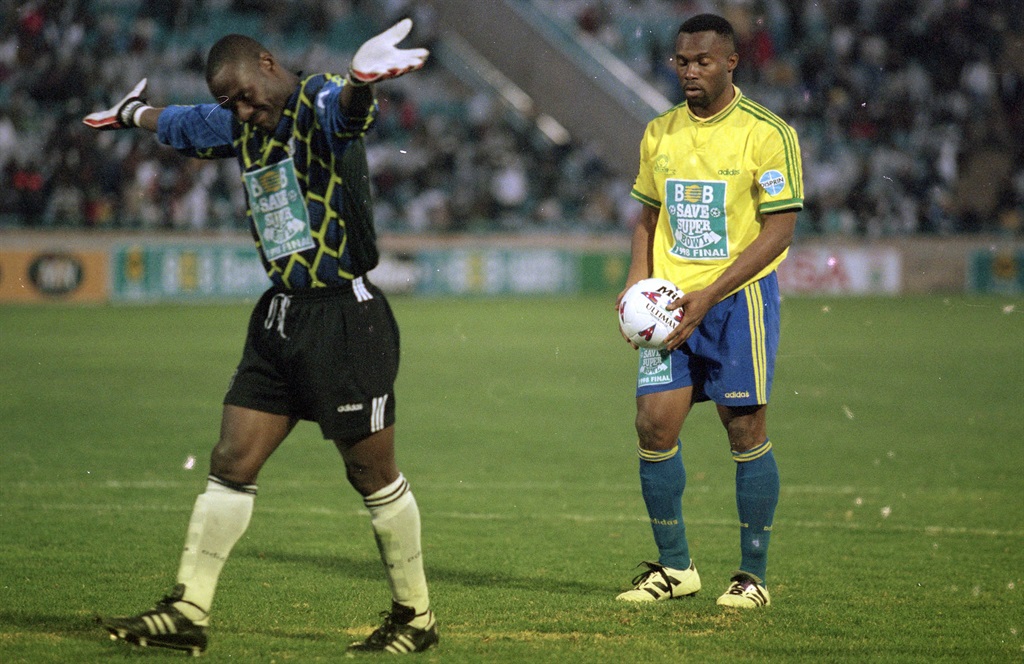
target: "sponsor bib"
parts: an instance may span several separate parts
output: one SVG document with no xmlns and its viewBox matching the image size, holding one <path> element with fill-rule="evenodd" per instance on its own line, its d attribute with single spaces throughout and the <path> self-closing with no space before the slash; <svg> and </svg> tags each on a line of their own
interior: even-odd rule
<svg viewBox="0 0 1024 664">
<path fill-rule="evenodd" d="M 664 350 L 639 348 L 639 365 L 637 387 L 641 388 L 653 385 L 659 385 L 671 383 L 672 379 L 672 356 L 671 352 Z"/>
<path fill-rule="evenodd" d="M 666 179 L 665 200 L 674 241 L 671 253 L 681 258 L 701 260 L 724 260 L 729 258 L 726 206 L 726 181 L 694 181 L 674 179 Z"/>
<path fill-rule="evenodd" d="M 311 235 L 308 211 L 301 193 L 293 160 L 290 158 L 255 171 L 244 173 L 243 178 L 248 193 L 253 220 L 261 241 L 262 250 L 266 259 L 271 262 L 277 258 L 316 247 Z"/>
</svg>

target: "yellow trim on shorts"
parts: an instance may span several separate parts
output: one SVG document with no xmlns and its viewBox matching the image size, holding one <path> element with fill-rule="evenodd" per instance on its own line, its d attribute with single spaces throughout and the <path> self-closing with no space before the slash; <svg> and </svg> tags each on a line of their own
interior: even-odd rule
<svg viewBox="0 0 1024 664">
<path fill-rule="evenodd" d="M 758 404 L 767 404 L 767 359 L 766 334 L 764 316 L 764 301 L 760 283 L 758 280 L 750 284 L 743 289 L 748 311 L 748 317 L 751 345 L 751 354 L 755 384 L 755 394 Z"/>
</svg>

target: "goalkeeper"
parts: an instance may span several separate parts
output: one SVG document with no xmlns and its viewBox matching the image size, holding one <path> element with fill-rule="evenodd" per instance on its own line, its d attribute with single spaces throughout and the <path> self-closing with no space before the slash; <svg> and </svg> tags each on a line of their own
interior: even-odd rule
<svg viewBox="0 0 1024 664">
<path fill-rule="evenodd" d="M 207 485 L 194 504 L 174 589 L 151 609 L 136 616 L 100 619 L 113 639 L 198 653 L 206 649 L 211 607 L 219 574 L 235 543 L 245 532 L 253 510 L 258 472 L 300 419 L 315 421 L 341 453 L 349 483 L 363 496 L 393 599 L 382 625 L 349 650 L 401 653 L 425 650 L 439 642 L 421 557 L 419 508 L 395 460 L 395 382 L 399 360 L 399 332 L 385 295 L 365 277 L 378 261 L 367 164 L 362 137 L 374 123 L 377 107 L 371 84 L 423 67 L 428 50 L 397 48 L 413 26 L 407 18 L 359 47 L 346 75 L 320 74 L 301 77 L 287 69 L 257 41 L 241 35 L 226 35 L 209 50 L 205 77 L 216 103 L 158 108 L 146 104 L 144 79 L 114 107 L 88 115 L 83 123 L 99 130 L 142 128 L 156 133 L 159 141 L 195 158 L 237 158 L 247 197 L 249 226 L 271 284 L 252 312 L 242 357 L 224 399 L 220 437 L 212 452 Z"/>
</svg>

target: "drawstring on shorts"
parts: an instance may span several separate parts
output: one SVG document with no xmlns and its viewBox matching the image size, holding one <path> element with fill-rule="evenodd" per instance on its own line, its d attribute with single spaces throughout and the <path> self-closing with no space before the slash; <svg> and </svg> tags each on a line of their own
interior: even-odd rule
<svg viewBox="0 0 1024 664">
<path fill-rule="evenodd" d="M 288 338 L 285 332 L 285 323 L 287 311 L 291 301 L 291 296 L 283 293 L 278 293 L 271 299 L 266 320 L 264 324 L 265 329 L 270 330 L 275 324 L 275 319 L 278 332 L 283 340 Z"/>
</svg>

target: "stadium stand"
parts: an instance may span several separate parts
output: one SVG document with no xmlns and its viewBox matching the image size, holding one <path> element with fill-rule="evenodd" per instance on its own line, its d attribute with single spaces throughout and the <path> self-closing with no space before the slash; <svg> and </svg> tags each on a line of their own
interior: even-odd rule
<svg viewBox="0 0 1024 664">
<path fill-rule="evenodd" d="M 923 0 L 532 0 L 532 6 L 556 26 L 602 45 L 673 102 L 679 99 L 670 57 L 675 31 L 685 17 L 704 10 L 723 13 L 736 25 L 741 38 L 740 88 L 790 121 L 801 133 L 808 207 L 800 217 L 800 233 L 872 237 L 973 232 L 1024 235 L 1024 16 L 1001 1 Z M 111 102 L 148 75 L 151 103 L 203 102 L 208 96 L 202 72 L 205 51 L 222 33 L 241 32 L 256 36 L 298 70 L 342 70 L 360 42 L 382 27 L 382 20 L 412 14 L 417 27 L 409 42 L 445 50 L 433 3 L 396 0 L 380 3 L 338 0 L 36 0 L 0 3 L 0 227 L 239 230 L 244 220 L 235 163 L 186 160 L 138 132 L 90 132 L 79 121 L 84 114 Z M 423 72 L 380 86 L 381 116 L 367 144 L 377 197 L 377 221 L 383 232 L 622 232 L 630 226 L 636 205 L 627 198 L 632 179 L 618 174 L 586 141 L 555 142 L 485 87 L 454 70 L 436 56 Z"/>
<path fill-rule="evenodd" d="M 741 61 L 736 80 L 745 93 L 776 111 L 800 131 L 808 209 L 801 216 L 802 232 L 876 237 L 917 233 L 996 232 L 1020 235 L 1024 226 L 1024 15 L 1008 2 L 945 0 L 768 0 L 725 2 L 690 0 L 534 0 L 553 17 L 600 41 L 669 97 L 678 101 L 678 88 L 669 58 L 676 28 L 687 16 L 707 11 L 727 16 L 739 32 Z"/>
</svg>

